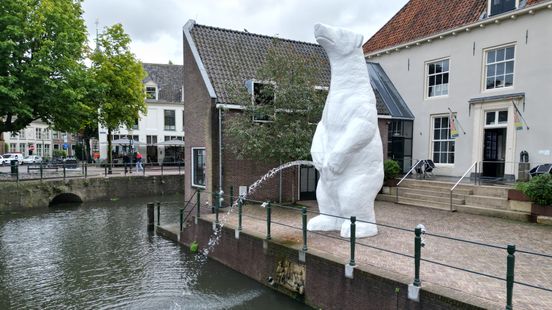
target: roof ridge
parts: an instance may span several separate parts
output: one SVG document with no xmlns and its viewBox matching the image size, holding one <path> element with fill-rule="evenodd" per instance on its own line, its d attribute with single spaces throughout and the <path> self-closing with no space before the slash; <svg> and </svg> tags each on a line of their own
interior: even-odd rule
<svg viewBox="0 0 552 310">
<path fill-rule="evenodd" d="M 142 62 L 143 65 L 150 65 L 167 66 L 184 66 L 180 64 L 168 64 L 156 63 L 146 62 Z"/>
<path fill-rule="evenodd" d="M 206 25 L 199 24 L 195 23 L 192 27 L 200 26 L 198 27 L 208 28 L 216 30 L 226 31 L 236 33 L 254 36 L 259 37 L 274 39 L 276 39 L 289 42 L 310 45 L 319 47 L 320 45 L 316 43 L 309 42 L 297 40 L 282 38 L 277 36 L 273 36 L 243 31 L 225 28 Z"/>
</svg>

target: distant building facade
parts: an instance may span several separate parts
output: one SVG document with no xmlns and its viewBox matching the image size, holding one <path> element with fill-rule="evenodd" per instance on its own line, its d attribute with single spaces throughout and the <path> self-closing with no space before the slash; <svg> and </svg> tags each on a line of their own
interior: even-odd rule
<svg viewBox="0 0 552 310">
<path fill-rule="evenodd" d="M 50 158 L 54 155 L 54 150 L 64 150 L 68 156 L 74 156 L 77 142 L 76 135 L 64 132 L 54 131 L 48 124 L 38 121 L 34 121 L 24 129 L 18 132 L 4 133 L 4 152 L 17 152 L 21 153 L 25 156 L 32 155 L 38 155 L 46 158 Z"/>
<path fill-rule="evenodd" d="M 148 76 L 143 80 L 146 97 L 147 114 L 141 116 L 134 128 L 121 128 L 113 133 L 113 140 L 129 137 L 139 142 L 134 146 L 134 150 L 141 152 L 147 162 L 166 162 L 183 161 L 184 155 L 182 147 L 168 146 L 157 146 L 159 142 L 174 140 L 184 140 L 183 69 L 183 65 L 143 63 L 143 67 Z M 107 160 L 107 129 L 100 126 L 99 131 L 99 140 L 100 160 Z M 129 151 L 127 146 L 113 145 L 113 151 L 116 158 L 125 151 Z"/>
</svg>

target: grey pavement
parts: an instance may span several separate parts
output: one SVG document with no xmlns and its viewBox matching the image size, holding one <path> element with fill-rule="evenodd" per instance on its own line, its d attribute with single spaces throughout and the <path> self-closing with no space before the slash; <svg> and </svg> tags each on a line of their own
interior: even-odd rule
<svg viewBox="0 0 552 310">
<path fill-rule="evenodd" d="M 404 231 L 380 226 L 378 235 L 374 237 L 359 239 L 356 252 L 356 265 L 369 266 L 408 276 L 413 280 L 414 270 L 414 262 L 412 258 L 402 256 L 367 247 L 360 244 L 377 247 L 413 256 L 414 248 L 414 227 L 422 222 L 429 233 L 470 240 L 504 247 L 508 244 L 515 244 L 518 250 L 530 251 L 552 255 L 552 227 L 482 216 L 400 205 L 393 203 L 376 201 L 377 222 L 410 229 L 412 231 Z M 422 255 L 423 259 L 494 276 L 504 279 L 506 275 L 506 250 L 477 245 L 426 235 Z M 443 287 L 472 295 L 496 305 L 497 309 L 504 309 L 506 302 L 506 281 L 499 280 L 428 262 L 422 260 L 421 267 L 422 286 L 430 285 Z M 515 281 L 552 289 L 552 258 L 541 257 L 520 253 L 516 253 Z M 293 245 L 302 245 L 301 217 L 298 211 L 273 207 L 272 218 L 272 238 Z M 308 248 L 326 252 L 339 258 L 345 263 L 349 260 L 349 240 L 339 238 L 339 232 L 318 233 L 308 232 Z M 514 289 L 514 309 L 552 309 L 552 293 L 515 284 Z M 257 205 L 247 205 L 244 209 L 243 227 L 245 232 L 265 233 L 266 229 L 266 210 Z M 230 227 L 236 228 L 237 222 L 237 211 L 232 211 L 229 215 L 221 214 L 221 220 Z M 309 211 L 317 211 L 316 202 L 308 202 Z M 205 216 L 214 221 L 214 214 Z M 315 216 L 314 212 L 309 214 L 309 218 Z"/>
</svg>

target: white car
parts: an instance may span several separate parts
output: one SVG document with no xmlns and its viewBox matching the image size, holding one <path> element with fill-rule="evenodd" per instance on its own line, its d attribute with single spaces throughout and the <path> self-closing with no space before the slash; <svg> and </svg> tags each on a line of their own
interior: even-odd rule
<svg viewBox="0 0 552 310">
<path fill-rule="evenodd" d="M 11 161 L 13 160 L 17 160 L 19 165 L 20 164 L 21 164 L 23 159 L 23 155 L 20 153 L 7 153 L 2 155 L 3 158 L 1 163 L 4 165 L 10 165 Z"/>
<path fill-rule="evenodd" d="M 25 157 L 22 161 L 22 164 L 32 164 L 41 163 L 42 161 L 42 157 L 40 156 L 34 155 L 33 155 Z"/>
</svg>

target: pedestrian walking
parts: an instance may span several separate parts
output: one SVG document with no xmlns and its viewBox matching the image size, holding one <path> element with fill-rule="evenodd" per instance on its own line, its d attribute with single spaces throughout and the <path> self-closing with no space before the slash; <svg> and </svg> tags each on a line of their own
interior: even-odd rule
<svg viewBox="0 0 552 310">
<path fill-rule="evenodd" d="M 136 152 L 136 170 L 137 172 L 142 171 L 144 170 L 142 164 L 142 156 L 140 152 Z"/>
<path fill-rule="evenodd" d="M 131 160 L 130 155 L 129 157 L 128 153 L 124 153 L 122 160 L 123 160 L 124 169 L 124 173 L 127 174 L 128 172 L 132 173 Z"/>
</svg>

